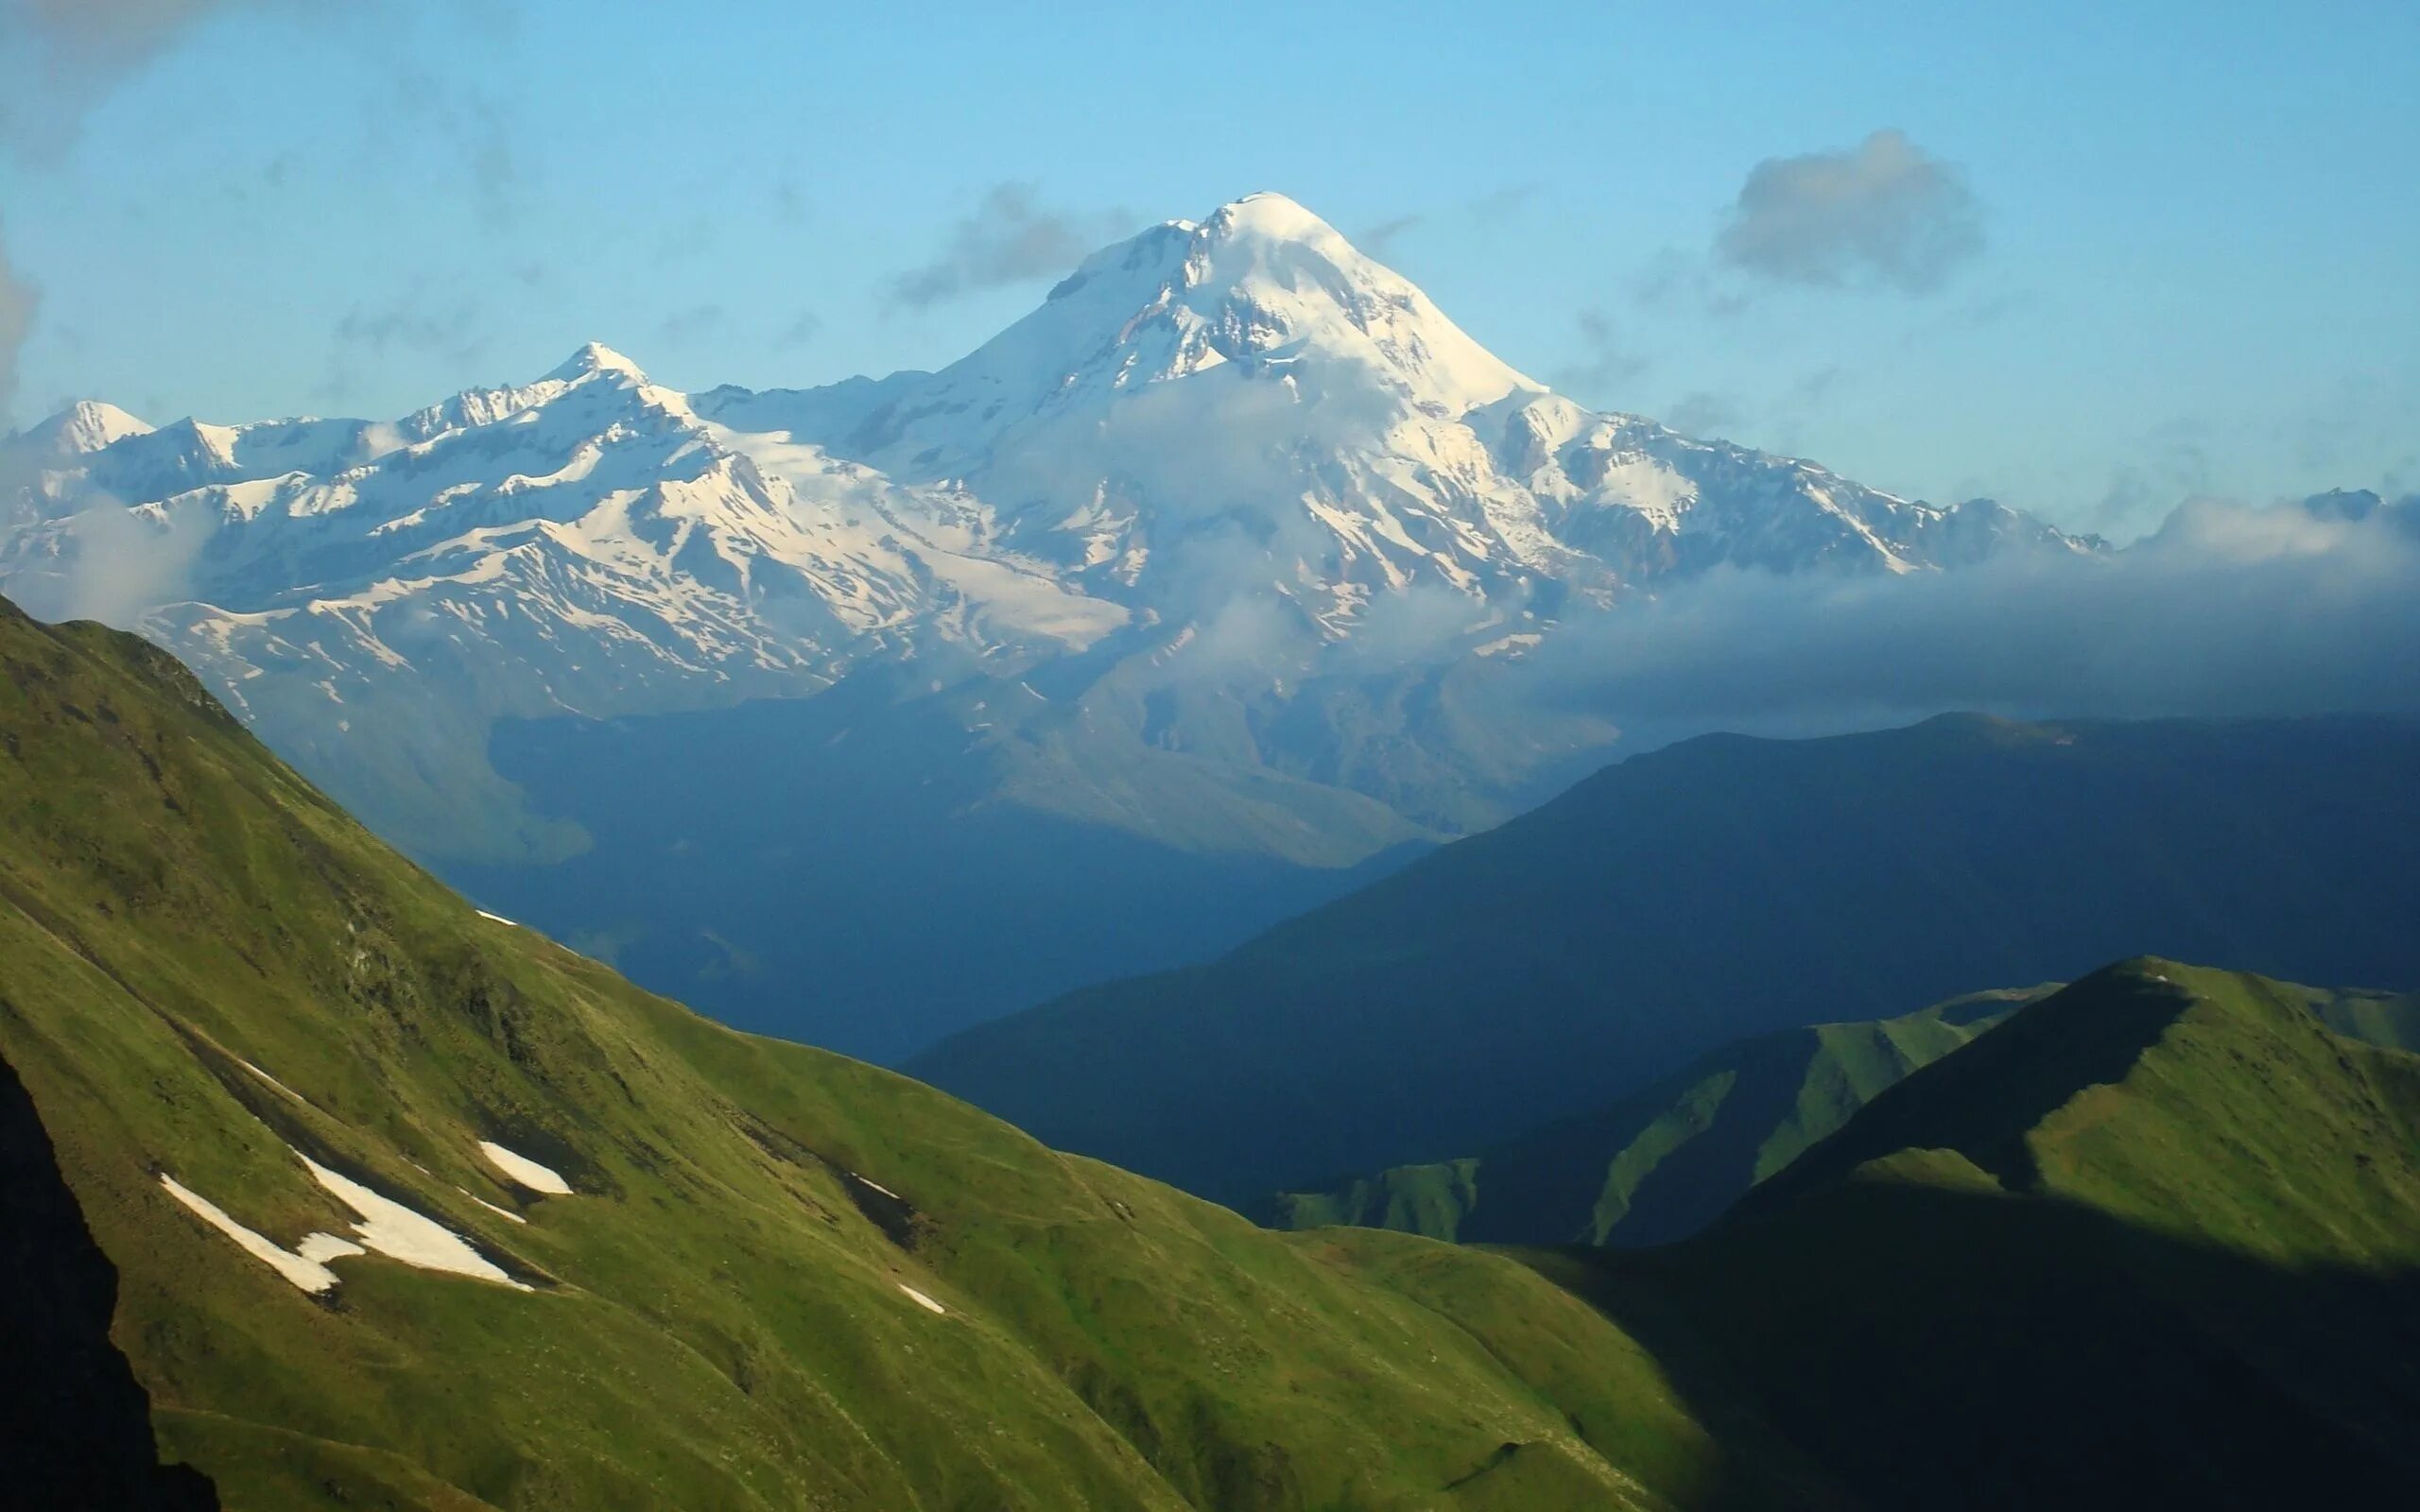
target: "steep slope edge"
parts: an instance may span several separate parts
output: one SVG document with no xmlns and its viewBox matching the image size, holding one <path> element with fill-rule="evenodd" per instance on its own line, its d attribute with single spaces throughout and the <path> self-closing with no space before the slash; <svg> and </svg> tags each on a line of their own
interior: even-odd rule
<svg viewBox="0 0 2420 1512">
<path fill-rule="evenodd" d="M 209 1473 L 236 1509 L 384 1504 L 442 1512 L 570 1506 L 1148 1508 L 1651 1507 L 1688 1503 L 1714 1474 L 1737 1486 L 1740 1450 L 1678 1412 L 1656 1364 L 1581 1304 L 1512 1262 L 1397 1235 L 1282 1236 L 1122 1172 L 1058 1154 L 930 1089 L 839 1057 L 717 1027 L 456 898 L 382 847 L 270 758 L 163 653 L 93 626 L 44 627 L 0 612 L 0 1051 L 19 1071 L 93 1235 L 122 1275 L 114 1332 L 151 1400 L 166 1452 Z M 1822 1480 L 1768 1439 L 1749 1475 L 1768 1503 L 1827 1502 Z"/>
<path fill-rule="evenodd" d="M 1669 1361 L 1719 1361 L 1698 1382 L 1741 1391 L 1874 1507 L 2402 1505 L 2420 1491 L 2420 1057 L 2346 1040 L 2326 1029 L 2303 990 L 2249 976 L 2144 959 L 2098 971 L 1899 1083 L 1754 1194 L 1715 1232 L 1665 1251 L 1541 1251 L 1533 1263 L 1584 1291 Z"/>
</svg>

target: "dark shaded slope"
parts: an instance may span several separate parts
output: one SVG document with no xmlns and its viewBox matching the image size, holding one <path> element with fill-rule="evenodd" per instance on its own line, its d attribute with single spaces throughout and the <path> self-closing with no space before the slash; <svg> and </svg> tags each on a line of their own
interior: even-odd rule
<svg viewBox="0 0 2420 1512">
<path fill-rule="evenodd" d="M 2420 1497 L 2420 1058 L 2326 1032 L 2294 988 L 2231 974 L 2142 961 L 2094 975 L 1902 1082 L 1755 1194 L 1734 1219 L 1691 1244 L 1639 1255 L 1567 1249 L 1532 1262 L 1588 1296 L 1670 1365 L 1684 1398 L 1719 1403 L 1741 1395 L 1874 1508 L 2402 1506 Z"/>
<path fill-rule="evenodd" d="M 1952 715 L 1906 730 L 1799 743 L 1712 736 L 1609 767 L 1546 807 L 1265 935 L 1212 966 L 1091 988 L 944 1042 L 908 1069 L 1061 1143 L 1234 1201 L 1340 1172 L 1464 1156 L 1546 1119 L 1617 1100 L 1732 1039 L 1808 1023 L 1886 1016 L 1987 982 L 2062 980 L 2142 949 L 2308 980 L 2402 987 L 2420 980 L 2420 870 L 2408 863 L 2420 839 L 2420 725 L 2382 719 L 2036 724 Z"/>
<path fill-rule="evenodd" d="M 1821 1025 L 1763 1036 L 1718 1050 L 1682 1073 L 1604 1109 L 1550 1122 L 1466 1160 L 1396 1168 L 1320 1190 L 1279 1194 L 1268 1215 L 1276 1227 L 1293 1228 L 1345 1223 L 1475 1242 L 1547 1245 L 1573 1242 L 1636 1247 L 1678 1241 L 1710 1225 L 1745 1193 L 1845 1123 L 1868 1100 L 1910 1073 L 1959 1048 L 2050 988 L 1971 994 L 1891 1021 Z"/>
<path fill-rule="evenodd" d="M 60 1171 L 34 1105 L 13 1067 L 0 1057 L 0 1504 L 97 1512 L 209 1512 L 220 1504 L 210 1480 L 190 1467 L 161 1465 L 145 1392 L 110 1335 L 117 1291 L 117 1271 L 95 1244 Z"/>
</svg>

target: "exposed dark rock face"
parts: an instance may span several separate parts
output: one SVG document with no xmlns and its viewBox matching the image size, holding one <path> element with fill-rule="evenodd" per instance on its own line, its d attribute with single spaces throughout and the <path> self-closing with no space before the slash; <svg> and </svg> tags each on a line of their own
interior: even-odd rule
<svg viewBox="0 0 2420 1512">
<path fill-rule="evenodd" d="M 73 1194 L 59 1171 L 50 1141 L 14 1068 L 0 1059 L 0 1505 L 99 1512 L 215 1512 L 220 1503 L 211 1480 L 189 1467 L 161 1465 L 150 1423 L 147 1396 L 109 1335 L 117 1292 L 117 1270 L 95 1243 Z"/>
</svg>

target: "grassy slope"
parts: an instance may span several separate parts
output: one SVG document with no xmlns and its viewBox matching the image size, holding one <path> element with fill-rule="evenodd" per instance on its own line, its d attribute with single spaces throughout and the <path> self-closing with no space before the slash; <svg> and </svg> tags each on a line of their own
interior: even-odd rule
<svg viewBox="0 0 2420 1512">
<path fill-rule="evenodd" d="M 1724 1495 L 1822 1501 L 1788 1455 L 1731 1420 L 1721 1452 L 1652 1361 L 1616 1330 L 1514 1262 L 1380 1232 L 1284 1236 L 1110 1167 L 1063 1156 L 942 1093 L 856 1062 L 719 1028 L 523 930 L 479 919 L 272 761 L 161 654 L 88 626 L 50 630 L 0 608 L 0 1045 L 26 1081 L 95 1235 L 122 1274 L 115 1335 L 153 1397 L 164 1449 L 210 1471 L 232 1507 L 585 1508 L 611 1505 L 918 1508 L 1618 1506 Z M 311 1229 L 348 1232 L 348 1214 L 308 1179 L 288 1144 L 445 1222 L 537 1290 L 525 1293 L 368 1257 L 337 1260 L 340 1289 L 306 1297 L 166 1197 L 163 1170 L 284 1245 Z M 563 1171 L 579 1195 L 537 1198 L 499 1181 L 475 1150 L 490 1137 Z M 938 1318 L 899 1291 L 905 1281 L 946 1305 Z"/>
<path fill-rule="evenodd" d="M 1392 1169 L 1317 1191 L 1282 1194 L 1272 1200 L 1272 1221 L 1287 1229 L 1348 1223 L 1475 1242 L 1642 1246 L 1669 1242 L 1703 1228 L 1747 1191 L 1837 1128 L 1881 1090 L 1969 1040 L 2047 988 L 1973 994 L 1889 1021 L 1828 1024 L 1762 1036 L 1716 1051 L 1679 1074 L 1601 1110 L 1552 1122 L 1468 1160 Z"/>
<path fill-rule="evenodd" d="M 2235 974 L 2140 960 L 2093 975 L 1905 1080 L 1752 1195 L 1732 1219 L 1697 1242 L 1643 1255 L 1571 1249 L 1532 1255 L 1539 1267 L 1588 1294 L 1673 1366 L 1681 1391 L 1741 1392 L 1874 1506 L 2068 1506 L 2410 1505 L 2420 1486 L 2420 1057 L 2345 1040 L 2325 1029 L 2305 990 Z"/>
<path fill-rule="evenodd" d="M 2420 724 L 2377 720 L 2027 725 L 1956 716 L 1876 734 L 1794 742 L 1711 736 L 1618 764 L 1538 810 L 1264 935 L 1214 965 L 1093 988 L 950 1040 L 905 1068 L 1068 1147 L 1235 1201 L 1343 1173 L 1469 1156 L 1552 1117 L 1606 1106 L 1739 1039 L 1825 1021 L 1878 1019 L 1988 983 L 2064 980 L 2144 950 L 2310 981 L 2406 988 L 2420 981 L 2420 871 L 2408 863 L 2420 829 Z"/>
</svg>

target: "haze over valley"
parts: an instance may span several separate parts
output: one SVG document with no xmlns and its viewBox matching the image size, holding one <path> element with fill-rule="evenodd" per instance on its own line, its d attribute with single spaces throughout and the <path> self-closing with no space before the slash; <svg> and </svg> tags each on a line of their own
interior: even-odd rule
<svg viewBox="0 0 2420 1512">
<path fill-rule="evenodd" d="M 80 404 L 9 442 L 0 471 L 14 480 L 0 586 L 40 614 L 127 624 L 174 650 L 305 774 L 472 894 L 736 1022 L 883 1058 L 1102 976 L 1194 963 L 1441 842 L 1497 823 L 1604 762 L 1705 727 L 1821 730 L 1972 707 L 2021 713 L 2222 713 L 2409 706 L 2420 513 L 2361 493 L 2259 509 L 2197 504 L 2124 549 L 1980 499 L 1940 506 L 1877 492 L 1820 467 L 1582 406 L 1495 359 L 1415 288 L 1285 196 L 1259 194 L 1095 251 L 1011 327 L 950 367 L 806 390 L 666 389 L 629 357 L 593 343 L 530 384 L 465 392 L 397 420 L 151 424 L 102 403 Z M 2209 625 L 2195 605 L 2247 593 L 2296 605 L 2285 656 Z M 2074 626 L 2120 616 L 2136 631 L 2099 651 L 2072 643 Z"/>
</svg>

